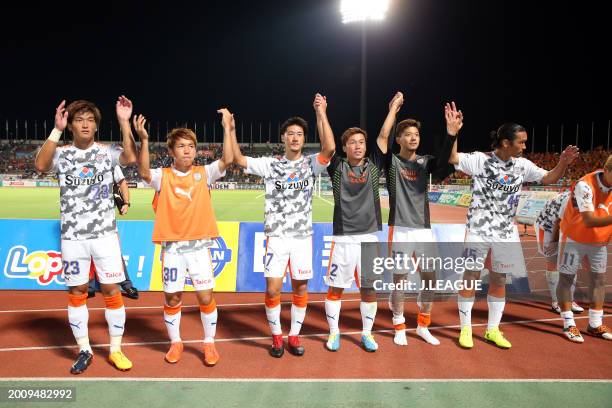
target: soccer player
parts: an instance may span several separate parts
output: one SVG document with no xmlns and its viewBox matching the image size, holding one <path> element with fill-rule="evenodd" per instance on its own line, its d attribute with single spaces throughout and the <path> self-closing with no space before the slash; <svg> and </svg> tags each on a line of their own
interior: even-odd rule
<svg viewBox="0 0 612 408">
<path fill-rule="evenodd" d="M 570 195 L 570 190 L 563 192 L 548 200 L 538 215 L 534 225 L 538 250 L 538 252 L 546 258 L 546 278 L 552 300 L 551 306 L 551 310 L 556 313 L 561 313 L 561 311 L 556 293 L 559 279 L 559 273 L 557 269 L 558 248 L 559 234 L 559 225 Z M 574 294 L 576 282 L 576 273 L 571 288 L 571 311 L 579 313 L 585 310 L 574 301 Z"/>
<path fill-rule="evenodd" d="M 105 313 L 110 335 L 110 348 L 109 361 L 120 370 L 129 370 L 133 363 L 121 352 L 121 341 L 124 331 L 126 315 L 121 294 L 117 284 L 125 280 L 121 259 L 121 253 L 117 231 L 113 198 L 112 194 L 113 170 L 117 164 L 127 165 L 135 162 L 137 156 L 129 122 L 133 104 L 124 96 L 120 96 L 116 104 L 116 112 L 123 138 L 123 149 L 116 145 L 108 145 L 95 142 L 94 137 L 101 120 L 100 110 L 91 102 L 80 99 L 65 107 L 65 100 L 57 107 L 55 115 L 55 127 L 37 155 L 35 162 L 36 169 L 41 172 L 55 171 L 58 175 L 60 187 L 61 235 L 61 248 L 64 278 L 68 287 L 68 321 L 80 350 L 70 373 L 79 374 L 85 371 L 92 361 L 93 355 L 88 336 L 88 324 L 89 314 L 86 304 L 91 261 L 95 264 L 106 307 Z M 67 128 L 72 134 L 72 144 L 57 148 L 62 132 Z"/>
<path fill-rule="evenodd" d="M 602 322 L 605 296 L 605 274 L 607 267 L 608 244 L 612 235 L 612 216 L 609 211 L 612 204 L 612 155 L 607 158 L 603 170 L 597 170 L 582 177 L 574 186 L 561 220 L 560 245 L 558 263 L 560 277 L 557 293 L 560 303 L 565 335 L 572 342 L 582 343 L 584 340 L 576 326 L 571 308 L 571 287 L 582 260 L 587 258 L 591 271 L 591 282 L 589 288 L 590 300 L 588 334 L 608 340 L 612 340 L 612 330 Z"/>
<path fill-rule="evenodd" d="M 180 331 L 182 296 L 186 277 L 189 276 L 193 284 L 199 305 L 201 321 L 204 328 L 204 365 L 215 366 L 220 358 L 214 342 L 218 315 L 213 292 L 215 281 L 210 249 L 215 238 L 219 236 L 209 186 L 224 175 L 227 167 L 233 162 L 230 136 L 235 130 L 233 115 L 226 109 L 220 109 L 224 131 L 223 157 L 206 166 L 193 165 L 197 150 L 197 136 L 192 130 L 185 128 L 174 128 L 167 136 L 167 146 L 169 154 L 173 159 L 172 167 L 150 169 L 148 135 L 145 126 L 146 120 L 142 115 L 134 116 L 134 126 L 141 142 L 139 161 L 139 173 L 143 180 L 151 185 L 156 191 L 154 198 L 155 221 L 152 240 L 162 245 L 162 275 L 165 299 L 164 310 L 164 319 L 171 344 L 169 351 L 164 355 L 167 363 L 177 363 L 181 358 L 183 347 Z"/>
<path fill-rule="evenodd" d="M 398 123 L 395 132 L 395 140 L 400 146 L 400 154 L 392 154 L 391 149 L 393 139 L 389 144 L 389 136 L 394 126 L 397 114 L 403 103 L 403 94 L 398 91 L 389 104 L 389 112 L 384 122 L 377 140 L 377 144 L 381 151 L 388 155 L 387 183 L 390 207 L 389 218 L 389 240 L 394 258 L 398 252 L 411 257 L 425 256 L 432 259 L 437 254 L 430 222 L 428 195 L 429 175 L 440 182 L 453 172 L 452 167 L 448 162 L 452 149 L 462 125 L 462 116 L 458 110 L 445 110 L 445 115 L 448 137 L 445 137 L 437 158 L 431 155 L 418 155 L 417 150 L 420 143 L 420 122 L 413 119 L 407 119 Z M 436 345 L 441 343 L 427 330 L 430 324 L 434 293 L 427 289 L 420 291 L 417 303 L 419 309 L 416 333 L 429 344 Z M 404 310 L 404 290 L 392 290 L 389 303 L 393 316 L 392 320 L 395 330 L 394 343 L 403 346 L 407 344 Z M 435 270 L 424 263 L 420 271 L 420 277 L 428 289 L 435 279 Z M 393 282 L 398 283 L 406 279 L 407 271 L 395 269 Z"/>
<path fill-rule="evenodd" d="M 130 198 L 128 185 L 120 166 L 118 165 L 114 167 L 113 176 L 113 192 L 114 202 L 117 207 L 120 215 L 126 215 L 130 206 Z M 125 262 L 123 258 L 121 259 L 125 276 L 125 280 L 119 284 L 122 290 L 128 298 L 136 300 L 140 297 L 137 289 L 133 284 L 128 274 Z M 98 286 L 95 277 L 95 266 L 92 262 L 90 272 L 90 278 L 88 292 L 88 298 L 95 297 L 96 287 Z"/>
<path fill-rule="evenodd" d="M 321 152 L 304 157 L 302 150 L 308 131 L 307 121 L 299 117 L 292 117 L 284 122 L 281 127 L 281 137 L 285 147 L 285 156 L 279 159 L 267 157 L 257 158 L 243 156 L 235 139 L 233 141 L 235 163 L 244 168 L 247 174 L 254 174 L 264 178 L 265 186 L 265 222 L 264 231 L 266 238 L 265 266 L 264 275 L 266 279 L 265 310 L 272 336 L 272 344 L 269 350 L 271 356 L 279 358 L 285 353 L 280 318 L 281 311 L 280 297 L 284 275 L 288 272 L 291 278 L 293 297 L 291 312 L 291 325 L 288 338 L 288 351 L 297 356 L 303 355 L 305 351 L 299 339 L 299 333 L 305 317 L 307 304 L 307 284 L 312 275 L 312 199 L 316 176 L 324 171 L 335 151 L 334 139 L 327 133 L 320 133 Z M 318 117 L 325 114 L 325 97 L 316 94 L 314 104 Z"/>
<path fill-rule="evenodd" d="M 489 286 L 487 300 L 489 312 L 487 329 L 484 336 L 486 340 L 501 348 L 508 349 L 512 344 L 505 338 L 499 328 L 505 305 L 505 292 L 506 274 L 510 273 L 518 277 L 526 277 L 526 269 L 517 228 L 513 219 L 515 215 L 522 184 L 528 182 L 538 182 L 544 184 L 555 183 L 578 155 L 578 149 L 574 146 L 567 147 L 560 156 L 558 164 L 550 171 L 541 168 L 521 156 L 526 147 L 527 133 L 523 126 L 513 123 L 507 123 L 500 126 L 497 131 L 491 133 L 493 152 L 457 153 L 455 144 L 449 161 L 458 170 L 472 176 L 472 200 L 468 209 L 465 245 L 465 256 L 477 263 L 483 263 L 490 254 L 492 267 L 489 276 Z M 480 278 L 480 270 L 466 270 L 463 275 L 464 289 L 459 291 L 458 304 L 461 327 L 459 343 L 462 348 L 473 348 L 471 321 L 471 312 L 474 302 L 474 281 Z M 456 106 L 447 104 L 446 110 L 454 111 Z"/>
<path fill-rule="evenodd" d="M 379 347 L 371 333 L 377 310 L 377 301 L 372 279 L 361 277 L 369 271 L 362 271 L 361 266 L 362 252 L 361 244 L 369 242 L 373 243 L 378 242 L 377 232 L 382 229 L 382 219 L 379 192 L 379 176 L 384 167 L 384 154 L 378 146 L 367 151 L 367 134 L 365 130 L 352 126 L 341 135 L 342 148 L 347 158 L 333 157 L 327 171 L 332 181 L 334 197 L 333 233 L 327 274 L 324 279 L 329 287 L 325 303 L 325 310 L 330 332 L 326 346 L 329 351 L 337 351 L 340 347 L 339 319 L 341 308 L 341 299 L 344 289 L 350 288 L 354 281 L 360 290 L 360 309 L 362 320 L 361 346 L 368 352 L 375 352 Z M 326 117 L 318 118 L 317 122 L 321 133 L 332 133 Z"/>
</svg>

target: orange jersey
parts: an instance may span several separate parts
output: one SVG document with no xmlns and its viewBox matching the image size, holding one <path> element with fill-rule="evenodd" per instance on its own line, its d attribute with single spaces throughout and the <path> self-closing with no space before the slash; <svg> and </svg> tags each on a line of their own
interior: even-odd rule
<svg viewBox="0 0 612 408">
<path fill-rule="evenodd" d="M 571 197 L 561 219 L 560 228 L 564 235 L 577 242 L 591 244 L 607 245 L 612 235 L 612 225 L 603 227 L 586 227 L 583 220 L 578 207 L 577 200 L 584 197 L 576 197 L 575 186 L 572 190 Z M 601 187 L 598 178 L 598 174 L 602 171 L 595 171 L 582 177 L 578 182 L 583 182 L 589 187 L 592 192 L 592 200 L 594 216 L 599 217 L 604 217 L 609 215 L 609 208 L 612 203 L 612 193 L 604 191 Z"/>
<path fill-rule="evenodd" d="M 153 207 L 156 214 L 152 240 L 156 243 L 167 241 L 185 241 L 215 238 L 219 236 L 206 175 L 205 167 L 200 166 L 193 166 L 190 175 L 180 177 L 170 168 L 163 168 L 160 192 L 155 193 L 153 201 Z"/>
</svg>

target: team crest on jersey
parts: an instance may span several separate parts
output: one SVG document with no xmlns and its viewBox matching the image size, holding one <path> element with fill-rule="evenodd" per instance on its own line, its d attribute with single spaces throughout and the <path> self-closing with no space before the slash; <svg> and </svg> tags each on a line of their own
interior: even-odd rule
<svg viewBox="0 0 612 408">
<path fill-rule="evenodd" d="M 94 170 L 88 167 L 83 167 L 80 173 L 79 172 L 79 177 L 84 178 L 92 178 L 94 175 Z"/>
<path fill-rule="evenodd" d="M 424 163 L 424 159 L 423 158 L 419 158 L 418 160 L 417 158 L 417 162 L 420 166 L 421 165 Z"/>
<path fill-rule="evenodd" d="M 96 162 L 101 163 L 102 163 L 105 158 L 106 155 L 104 154 L 97 154 L 95 157 Z"/>
<path fill-rule="evenodd" d="M 512 184 L 513 180 L 514 181 L 513 177 L 512 177 L 508 175 L 503 175 L 505 176 L 500 177 L 498 181 L 499 183 L 500 184 L 504 186 Z"/>
<path fill-rule="evenodd" d="M 195 173 L 194 176 L 194 180 L 197 182 L 199 182 L 201 179 L 202 178 L 200 173 Z"/>
</svg>

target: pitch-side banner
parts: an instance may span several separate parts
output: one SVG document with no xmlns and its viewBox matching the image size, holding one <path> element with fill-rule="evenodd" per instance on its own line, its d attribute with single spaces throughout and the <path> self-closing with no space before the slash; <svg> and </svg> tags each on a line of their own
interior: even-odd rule
<svg viewBox="0 0 612 408">
<path fill-rule="evenodd" d="M 60 251 L 59 220 L 0 220 L 0 289 L 23 290 L 65 290 L 65 283 L 62 274 L 62 260 Z M 210 249 L 216 283 L 215 291 L 261 292 L 265 291 L 264 262 L 266 242 L 262 223 L 218 222 L 221 235 Z M 160 247 L 151 243 L 153 221 L 118 221 L 118 228 L 123 256 L 126 261 L 128 273 L 137 288 L 144 290 L 161 291 L 163 267 Z M 327 292 L 327 287 L 323 278 L 327 275 L 332 238 L 332 223 L 313 223 L 313 278 L 309 282 L 309 292 Z M 466 227 L 462 224 L 433 224 L 432 229 L 437 242 L 463 242 Z M 440 270 L 439 277 L 449 280 L 461 278 L 450 271 Z M 378 234 L 380 242 L 386 242 L 388 238 L 388 229 L 385 224 L 384 230 Z M 290 279 L 287 274 L 283 287 L 284 291 L 290 291 Z M 187 279 L 185 291 L 194 290 Z M 351 290 L 357 290 L 355 285 Z"/>
<path fill-rule="evenodd" d="M 0 277 L 0 289 L 35 290 L 65 290 L 65 282 L 62 273 L 63 268 L 60 250 L 60 225 L 58 220 L 0 220 L 0 266 L 2 270 Z M 151 242 L 153 221 L 118 221 L 118 228 L 123 257 L 126 262 L 128 274 L 136 287 L 142 290 L 162 290 L 161 274 L 162 270 L 160 248 Z M 217 291 L 235 291 L 236 283 L 239 222 L 219 222 L 219 228 L 223 238 L 216 239 L 211 249 Z M 193 290 L 188 279 L 184 290 Z"/>
</svg>

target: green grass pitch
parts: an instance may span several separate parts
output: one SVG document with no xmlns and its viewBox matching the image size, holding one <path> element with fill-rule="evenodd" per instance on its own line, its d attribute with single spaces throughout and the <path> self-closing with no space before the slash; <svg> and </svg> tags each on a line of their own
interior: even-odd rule
<svg viewBox="0 0 612 408">
<path fill-rule="evenodd" d="M 59 219 L 59 188 L 48 188 L 44 187 L 32 188 L 0 187 L 0 218 L 21 219 L 25 218 L 38 219 Z M 264 210 L 264 190 L 212 190 L 212 196 L 214 209 L 218 221 L 242 221 L 263 222 Z M 153 196 L 153 189 L 130 189 L 131 208 L 126 216 L 117 216 L 117 220 L 150 220 L 154 219 L 151 203 Z M 313 200 L 313 222 L 331 222 L 333 215 L 333 199 L 330 195 L 320 198 L 315 196 Z M 383 208 L 383 219 L 387 220 L 388 210 Z"/>
</svg>

